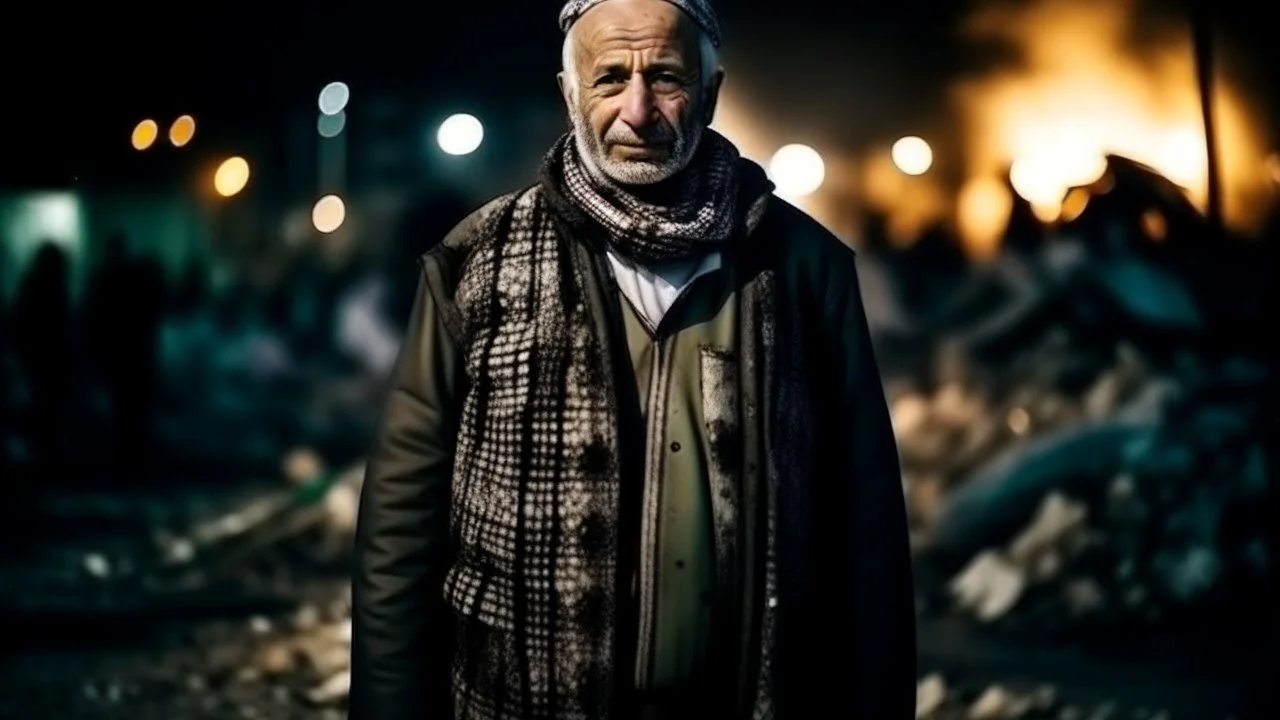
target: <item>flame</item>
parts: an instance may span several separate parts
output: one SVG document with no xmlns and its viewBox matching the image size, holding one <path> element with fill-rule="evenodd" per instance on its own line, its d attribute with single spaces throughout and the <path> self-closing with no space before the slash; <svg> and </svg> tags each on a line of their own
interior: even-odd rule
<svg viewBox="0 0 1280 720">
<path fill-rule="evenodd" d="M 1006 184 L 997 178 L 980 176 L 967 181 L 962 187 L 957 200 L 956 221 L 966 244 L 965 248 L 972 258 L 984 260 L 993 257 L 1000 249 L 1000 241 L 1012 211 L 1012 196 Z"/>
<path fill-rule="evenodd" d="M 886 217 L 886 231 L 894 245 L 908 246 L 933 224 L 944 220 L 948 210 L 948 202 L 944 188 L 936 178 L 928 175 L 908 175 L 898 168 L 890 151 L 886 149 L 867 158 L 862 171 L 862 197 L 868 206 L 884 213 Z"/>
<path fill-rule="evenodd" d="M 1106 153 L 1119 154 L 1152 167 L 1186 189 L 1192 201 L 1203 208 L 1207 197 L 1207 160 L 1189 30 L 1165 33 L 1149 48 L 1137 48 L 1134 0 L 1041 0 L 1037 2 L 989 6 L 970 17 L 964 31 L 973 40 L 1004 42 L 1017 51 L 1021 63 L 960 82 L 953 88 L 965 133 L 966 173 L 971 182 L 1000 178 L 1006 171 L 1013 187 L 1043 220 L 1057 219 L 1068 188 L 1094 182 L 1104 173 Z M 1225 216 L 1235 226 L 1255 227 L 1263 215 L 1267 173 L 1255 127 L 1238 90 L 1219 79 L 1215 103 Z M 957 218 L 968 246 L 990 243 L 990 218 L 974 209 L 971 219 Z M 1000 203 L 987 203 L 994 213 Z"/>
</svg>

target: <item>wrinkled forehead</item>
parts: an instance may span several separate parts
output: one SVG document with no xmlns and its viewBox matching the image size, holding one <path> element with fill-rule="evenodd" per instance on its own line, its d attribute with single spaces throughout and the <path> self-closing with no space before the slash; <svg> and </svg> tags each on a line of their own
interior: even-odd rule
<svg viewBox="0 0 1280 720">
<path fill-rule="evenodd" d="M 596 5 L 585 12 L 573 27 L 578 63 L 593 65 L 621 56 L 641 53 L 649 59 L 683 64 L 696 62 L 698 49 L 698 27 L 686 14 L 673 4 L 660 0 L 612 0 Z"/>
</svg>

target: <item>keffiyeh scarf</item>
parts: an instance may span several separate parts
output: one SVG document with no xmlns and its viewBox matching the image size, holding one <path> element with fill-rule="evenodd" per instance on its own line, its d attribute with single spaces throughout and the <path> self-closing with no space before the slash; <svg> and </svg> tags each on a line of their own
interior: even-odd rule
<svg viewBox="0 0 1280 720">
<path fill-rule="evenodd" d="M 548 157 L 547 175 L 558 178 L 567 198 L 606 232 L 610 243 L 619 253 L 641 264 L 650 264 L 694 257 L 715 249 L 730 239 L 739 226 L 740 214 L 739 202 L 743 181 L 739 153 L 731 142 L 713 130 L 706 129 L 691 163 L 672 182 L 679 183 L 674 204 L 662 205 L 647 202 L 620 185 L 601 178 L 588 170 L 570 134 L 560 139 Z M 766 195 L 771 188 L 760 187 Z"/>
<path fill-rule="evenodd" d="M 616 189 L 597 191 L 571 151 L 572 137 L 563 138 L 546 158 L 540 184 L 496 202 L 465 251 L 462 273 L 451 296 L 440 299 L 446 324 L 461 341 L 470 385 L 459 422 L 450 522 L 458 558 L 445 579 L 444 597 L 460 615 L 452 673 L 454 717 L 460 720 L 609 720 L 625 709 L 630 674 L 616 671 L 635 651 L 631 644 L 616 645 L 636 616 L 630 596 L 617 581 L 639 536 L 623 509 L 633 471 L 624 468 L 615 368 L 603 300 L 607 291 L 577 233 L 590 232 L 649 257 L 673 257 L 728 240 L 758 222 L 772 187 L 757 164 L 740 161 L 729 142 L 715 135 L 688 179 L 689 199 L 675 208 L 651 207 Z M 772 280 L 755 282 L 743 301 L 744 357 L 755 357 L 754 347 L 774 346 Z M 451 273 L 437 259 L 457 250 L 441 245 L 424 260 L 427 273 L 444 288 Z M 764 665 L 757 708 L 767 717 L 769 669 Z M 760 653 L 771 653 L 770 617 L 764 616 Z M 764 387 L 750 363 L 742 382 Z"/>
</svg>

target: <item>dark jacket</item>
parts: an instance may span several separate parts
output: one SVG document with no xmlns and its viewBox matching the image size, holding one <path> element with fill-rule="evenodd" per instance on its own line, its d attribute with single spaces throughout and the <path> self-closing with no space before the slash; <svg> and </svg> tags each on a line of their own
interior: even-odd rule
<svg viewBox="0 0 1280 720">
<path fill-rule="evenodd" d="M 770 340 L 787 346 L 782 354 L 797 358 L 807 416 L 796 420 L 791 455 L 802 456 L 786 478 L 777 518 L 779 551 L 776 595 L 766 603 L 759 583 L 746 583 L 743 632 L 729 682 L 737 696 L 726 695 L 725 718 L 744 713 L 762 668 L 749 649 L 760 643 L 761 606 L 776 607 L 771 693 L 778 718 L 838 717 L 903 720 L 914 717 L 915 649 L 913 591 L 904 505 L 895 443 L 866 324 L 852 251 L 808 216 L 775 197 L 757 228 L 730 261 L 741 263 L 745 287 L 768 275 L 782 315 L 791 319 L 790 334 Z M 467 219 L 422 261 L 423 276 L 366 478 L 359 515 L 354 576 L 351 719 L 451 718 L 449 689 L 455 619 L 442 597 L 443 581 L 452 561 L 448 527 L 454 444 L 467 383 L 461 349 L 449 333 L 446 309 L 484 218 L 498 206 L 496 200 Z M 615 293 L 598 292 L 600 318 L 618 347 L 626 345 Z M 572 240 L 592 263 L 596 289 L 608 287 L 608 271 L 599 246 L 572 232 Z M 764 513 L 744 505 L 743 538 L 759 537 Z M 744 552 L 764 555 L 755 543 L 745 542 Z M 624 457 L 638 458 L 641 453 L 623 448 Z"/>
</svg>

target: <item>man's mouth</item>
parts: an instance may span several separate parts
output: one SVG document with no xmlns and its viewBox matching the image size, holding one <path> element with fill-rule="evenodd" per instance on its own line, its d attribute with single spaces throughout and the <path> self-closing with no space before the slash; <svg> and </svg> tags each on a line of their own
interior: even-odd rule
<svg viewBox="0 0 1280 720">
<path fill-rule="evenodd" d="M 646 163 L 655 162 L 659 160 L 663 157 L 663 153 L 652 147 L 640 146 L 624 146 L 615 151 L 618 159 L 624 162 L 635 162 Z"/>
<path fill-rule="evenodd" d="M 666 149 L 667 143 L 615 143 L 614 147 L 629 153 L 647 154 L 660 152 Z"/>
</svg>

